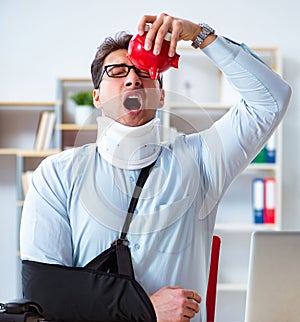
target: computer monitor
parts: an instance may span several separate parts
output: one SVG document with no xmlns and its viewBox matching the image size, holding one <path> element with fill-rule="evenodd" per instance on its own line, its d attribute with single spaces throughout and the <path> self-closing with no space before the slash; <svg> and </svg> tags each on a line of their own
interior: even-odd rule
<svg viewBox="0 0 300 322">
<path fill-rule="evenodd" d="M 250 257 L 248 283 L 248 288 L 246 300 L 246 305 L 245 322 L 277 322 L 289 321 L 293 322 L 300 321 L 300 231 L 257 231 L 252 234 L 251 238 Z"/>
</svg>

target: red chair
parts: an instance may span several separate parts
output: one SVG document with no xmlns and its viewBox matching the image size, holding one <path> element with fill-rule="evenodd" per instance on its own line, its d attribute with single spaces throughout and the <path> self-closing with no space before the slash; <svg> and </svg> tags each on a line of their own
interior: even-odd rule
<svg viewBox="0 0 300 322">
<path fill-rule="evenodd" d="M 221 238 L 218 236 L 214 235 L 212 241 L 211 251 L 210 266 L 208 282 L 206 297 L 207 322 L 214 322 L 215 315 L 216 299 L 217 285 L 218 273 L 219 259 L 221 242 Z"/>
</svg>

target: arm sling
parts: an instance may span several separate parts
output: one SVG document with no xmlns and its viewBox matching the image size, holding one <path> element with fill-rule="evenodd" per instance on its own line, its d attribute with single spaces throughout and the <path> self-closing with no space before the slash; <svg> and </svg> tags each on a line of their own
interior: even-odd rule
<svg viewBox="0 0 300 322">
<path fill-rule="evenodd" d="M 132 322 L 137 321 L 156 322 L 156 315 L 152 304 L 148 296 L 142 287 L 135 279 L 130 250 L 128 246 L 129 242 L 126 237 L 129 226 L 143 186 L 154 163 L 142 169 L 138 178 L 120 237 L 112 243 L 110 247 L 100 254 L 84 267 L 70 267 L 53 264 L 48 264 L 26 260 L 22 261 L 22 277 L 24 297 L 40 304 L 43 309 L 43 315 L 47 320 L 58 321 L 121 322 L 125 321 Z"/>
</svg>

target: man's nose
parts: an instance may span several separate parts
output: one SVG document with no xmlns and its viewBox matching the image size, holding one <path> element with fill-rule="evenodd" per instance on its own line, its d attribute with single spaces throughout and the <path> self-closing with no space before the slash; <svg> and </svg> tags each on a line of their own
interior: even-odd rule
<svg viewBox="0 0 300 322">
<path fill-rule="evenodd" d="M 126 78 L 125 85 L 125 86 L 130 87 L 130 86 L 139 87 L 142 85 L 142 82 L 140 78 L 136 73 L 134 69 L 132 68 Z"/>
</svg>

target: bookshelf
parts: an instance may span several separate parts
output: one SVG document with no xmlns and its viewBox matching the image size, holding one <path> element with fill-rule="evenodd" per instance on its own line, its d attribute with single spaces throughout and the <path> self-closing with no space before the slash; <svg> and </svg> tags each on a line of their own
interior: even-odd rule
<svg viewBox="0 0 300 322">
<path fill-rule="evenodd" d="M 53 123 L 49 128 L 45 123 L 45 129 L 49 129 L 48 133 L 44 132 L 48 139 L 47 147 L 44 145 L 37 149 L 36 142 L 36 137 L 40 131 L 39 127 L 41 116 L 45 113 L 50 113 L 54 115 L 57 102 L 53 101 L 0 101 L 0 164 L 5 167 L 1 174 L 0 189 L 2 198 L 3 212 L 7 217 L 4 221 L 14 222 L 13 231 L 9 230 L 9 256 L 16 253 L 15 262 L 13 259 L 5 261 L 9 264 L 8 272 L 15 272 L 14 278 L 9 278 L 11 284 L 8 288 L 16 290 L 14 297 L 21 297 L 21 278 L 19 254 L 19 227 L 21 218 L 21 214 L 24 198 L 22 178 L 27 171 L 34 170 L 39 163 L 47 156 L 60 151 L 59 147 L 55 145 L 56 139 L 56 134 Z"/>
<path fill-rule="evenodd" d="M 17 192 L 17 204 L 20 204 L 22 198 L 20 192 L 22 189 L 22 183 L 20 179 L 24 169 L 20 165 L 26 164 L 30 169 L 30 167 L 28 160 L 37 159 L 43 160 L 42 159 L 52 154 L 61 151 L 55 143 L 55 138 L 57 134 L 54 128 L 54 117 L 52 120 L 52 125 L 44 122 L 44 136 L 47 137 L 47 146 L 42 145 L 37 148 L 37 138 L 41 133 L 40 124 L 43 115 L 55 115 L 55 107 L 57 103 L 56 101 L 50 102 L 21 102 L 0 102 L 0 156 L 12 156 L 16 158 Z M 34 169 L 36 165 L 32 165 L 31 169 Z"/>
<path fill-rule="evenodd" d="M 30 178 L 30 174 L 40 163 L 45 158 L 61 151 L 65 148 L 95 141 L 97 128 L 96 123 L 79 125 L 74 123 L 74 111 L 75 107 L 69 99 L 69 96 L 75 91 L 92 90 L 91 84 L 88 79 L 58 79 L 57 100 L 51 101 L 0 101 L 0 163 L 7 166 L 9 163 L 11 180 L 2 180 L 0 183 L 0 191 L 4 192 L 2 196 L 10 192 L 15 194 L 15 204 L 4 204 L 4 212 L 8 214 L 15 224 L 15 229 L 12 233 L 14 239 L 10 256 L 12 252 L 16 254 L 16 259 L 9 271 L 15 271 L 17 275 L 13 280 L 11 289 L 15 289 L 15 297 L 22 298 L 21 285 L 21 268 L 19 256 L 19 231 L 22 209 L 25 197 L 24 192 L 24 184 L 27 185 Z M 43 130 L 40 129 L 42 116 L 52 114 L 52 122 L 43 125 Z M 37 138 L 41 131 L 44 133 L 43 145 L 37 144 Z M 97 111 L 95 111 L 95 121 L 97 116 Z M 7 176 L 1 175 L 6 178 Z"/>
<path fill-rule="evenodd" d="M 93 87 L 91 79 L 87 78 L 62 78 L 57 80 L 57 101 L 56 110 L 57 118 L 56 129 L 58 133 L 58 145 L 63 150 L 69 147 L 78 146 L 87 143 L 96 141 L 96 135 L 97 127 L 96 120 L 97 116 L 101 115 L 101 111 L 97 109 L 94 109 L 90 124 L 82 123 L 84 124 L 76 124 L 75 122 L 76 104 L 69 98 L 74 94 L 80 92 L 92 91 Z"/>
<path fill-rule="evenodd" d="M 281 170 L 282 144 L 282 130 L 280 125 L 274 135 L 276 154 L 276 161 L 272 163 L 251 163 L 233 183 L 229 188 L 220 204 L 214 233 L 222 238 L 221 254 L 220 259 L 216 317 L 216 321 L 243 321 L 244 317 L 249 262 L 250 238 L 253 231 L 260 230 L 279 230 L 282 226 L 282 214 L 281 210 L 282 196 L 282 174 Z M 226 113 L 229 109 L 240 97 L 233 91 L 221 73 L 214 65 L 201 51 L 197 51 L 185 45 L 177 49 L 180 55 L 179 64 L 179 69 L 170 69 L 164 76 L 164 87 L 166 91 L 166 99 L 164 111 L 159 112 L 163 125 L 163 138 L 165 139 L 179 132 L 192 133 L 206 129 Z M 275 178 L 276 184 L 276 213 L 275 222 L 270 224 L 255 224 L 253 219 L 252 198 L 252 181 L 256 178 Z M 251 47 L 258 55 L 264 61 L 277 73 L 282 74 L 282 62 L 279 48 L 273 47 Z"/>
<path fill-rule="evenodd" d="M 0 123 L 1 127 L 0 132 L 1 136 L 0 139 L 0 154 L 13 154 L 20 150 L 26 151 L 35 149 L 36 138 L 41 116 L 44 114 L 54 114 L 56 102 L 0 102 L 0 108 L 1 118 Z M 55 146 L 49 146 L 46 150 L 55 148 Z M 54 133 L 50 133 L 51 136 L 56 134 Z"/>
<path fill-rule="evenodd" d="M 94 124 L 84 124 L 82 125 L 74 124 L 74 109 L 76 108 L 68 97 L 77 91 L 88 90 L 92 90 L 91 83 L 89 79 L 83 79 L 75 78 L 73 79 L 58 79 L 57 97 L 57 101 L 45 101 L 41 102 L 33 101 L 22 101 L 0 102 L 0 156 L 11 156 L 15 158 L 16 176 L 17 206 L 18 210 L 17 213 L 21 215 L 21 210 L 24 198 L 22 183 L 22 175 L 28 171 L 34 170 L 42 160 L 46 157 L 59 152 L 66 147 L 63 140 L 70 139 L 67 147 L 71 147 L 89 142 L 95 141 L 97 128 L 96 123 L 97 111 L 95 111 L 94 120 Z M 46 117 L 51 115 L 51 119 L 45 122 Z M 37 142 L 39 136 L 41 136 L 42 143 Z"/>
</svg>

